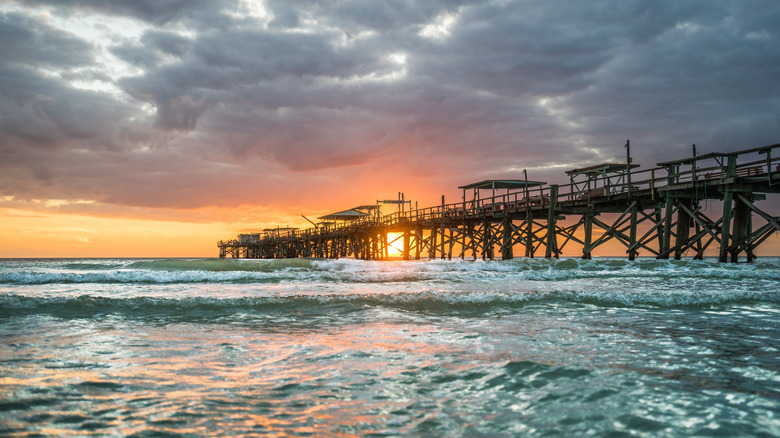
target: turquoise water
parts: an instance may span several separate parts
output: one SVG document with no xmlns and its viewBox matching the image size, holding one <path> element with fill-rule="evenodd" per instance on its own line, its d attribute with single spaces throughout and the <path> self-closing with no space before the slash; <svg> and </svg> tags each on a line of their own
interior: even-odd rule
<svg viewBox="0 0 780 438">
<path fill-rule="evenodd" d="M 768 258 L 749 264 L 719 264 L 713 261 L 550 260 L 377 262 L 350 260 L 123 260 L 2 260 L 0 266 L 0 436 L 267 436 L 780 436 L 780 259 Z"/>
</svg>

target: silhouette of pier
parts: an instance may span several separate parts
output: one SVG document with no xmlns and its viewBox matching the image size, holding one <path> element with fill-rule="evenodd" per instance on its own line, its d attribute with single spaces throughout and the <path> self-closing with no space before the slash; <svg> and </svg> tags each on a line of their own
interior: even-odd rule
<svg viewBox="0 0 780 438">
<path fill-rule="evenodd" d="M 363 205 L 322 217 L 309 229 L 281 228 L 268 229 L 260 233 L 242 234 L 236 239 L 217 242 L 220 258 L 292 258 L 299 257 L 332 258 L 350 257 L 369 260 L 390 259 L 390 247 L 401 248 L 401 259 L 439 258 L 510 259 L 516 256 L 558 258 L 567 246 L 579 247 L 582 258 L 590 258 L 598 248 L 610 242 L 622 245 L 630 261 L 641 255 L 663 259 L 690 256 L 700 260 L 707 251 L 718 256 L 721 262 L 738 262 L 741 256 L 752 262 L 759 246 L 780 229 L 780 218 L 775 215 L 780 206 L 767 200 L 768 195 L 780 192 L 780 144 L 732 152 L 697 155 L 694 144 L 691 157 L 659 163 L 654 168 L 641 170 L 631 162 L 630 145 L 626 142 L 626 162 L 597 164 L 568 171 L 569 184 L 551 184 L 523 179 L 488 180 L 462 186 L 463 196 L 459 202 L 446 203 L 443 195 L 441 205 L 411 209 L 411 203 L 402 198 Z M 398 204 L 398 212 L 382 216 L 380 207 L 385 204 Z"/>
</svg>

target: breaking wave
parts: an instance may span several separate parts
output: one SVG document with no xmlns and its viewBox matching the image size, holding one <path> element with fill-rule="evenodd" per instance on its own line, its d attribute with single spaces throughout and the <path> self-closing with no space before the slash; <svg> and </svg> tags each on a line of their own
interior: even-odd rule
<svg viewBox="0 0 780 438">
<path fill-rule="evenodd" d="M 581 260 L 577 259 L 548 260 L 544 259 L 521 259 L 491 262 L 475 261 L 365 261 L 349 259 L 329 260 L 304 259 L 262 260 L 179 259 L 142 260 L 42 261 L 0 261 L 0 284 L 99 284 L 246 283 L 275 283 L 295 281 L 307 282 L 366 283 L 424 282 L 522 281 L 553 282 L 583 279 L 644 279 L 649 282 L 673 279 L 689 279 L 745 281 L 753 280 L 768 281 L 780 281 L 780 263 L 774 258 L 761 260 L 750 264 L 723 264 L 712 261 L 641 259 L 633 262 L 620 259 Z"/>
<path fill-rule="evenodd" d="M 554 305 L 570 303 L 581 303 L 607 307 L 650 306 L 666 308 L 685 307 L 703 307 L 726 304 L 780 303 L 780 294 L 774 291 L 766 292 L 658 292 L 650 293 L 582 291 L 533 291 L 513 293 L 489 292 L 470 292 L 466 293 L 427 291 L 417 292 L 272 296 L 163 298 L 148 296 L 117 298 L 88 295 L 49 297 L 34 297 L 10 294 L 0 294 L 0 316 L 5 317 L 23 314 L 49 314 L 56 317 L 90 317 L 113 314 L 123 316 L 176 318 L 187 319 L 191 317 L 215 318 L 241 314 L 294 314 L 299 320 L 301 316 L 327 313 L 334 316 L 374 308 L 388 308 L 412 312 L 481 313 L 513 309 L 531 305 Z"/>
</svg>

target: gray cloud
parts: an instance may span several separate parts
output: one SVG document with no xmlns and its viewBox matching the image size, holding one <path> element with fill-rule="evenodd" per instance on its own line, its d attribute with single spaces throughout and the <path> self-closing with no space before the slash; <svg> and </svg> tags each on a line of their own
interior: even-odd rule
<svg viewBox="0 0 780 438">
<path fill-rule="evenodd" d="M 155 48 L 163 53 L 174 56 L 181 57 L 188 52 L 192 45 L 191 39 L 174 32 L 153 29 L 145 32 L 141 39 L 141 43 L 146 46 L 151 48 Z"/>
<path fill-rule="evenodd" d="M 107 76 L 85 68 L 93 65 L 95 54 L 91 44 L 81 40 L 75 35 L 49 26 L 37 19 L 19 14 L 1 14 L 0 19 L 0 32 L 3 36 L 3 51 L 0 60 L 0 138 L 7 147 L 12 147 L 19 142 L 51 150 L 61 148 L 73 141 L 84 142 L 89 148 L 117 147 L 115 133 L 126 127 L 119 126 L 133 110 L 128 105 L 106 94 L 72 87 L 70 81 L 83 79 L 108 80 Z"/>
<path fill-rule="evenodd" d="M 18 2 L 33 7 L 44 5 L 50 5 L 58 8 L 58 13 L 67 14 L 77 11 L 81 11 L 103 15 L 133 17 L 154 24 L 162 25 L 178 19 L 184 19 L 192 14 L 209 13 L 213 11 L 212 7 L 218 7 L 223 4 L 218 0 L 135 0 L 131 1 L 117 0 L 18 0 Z M 236 2 L 229 1 L 233 6 Z"/>
<path fill-rule="evenodd" d="M 2 47 L 2 63 L 17 63 L 40 66 L 74 66 L 86 64 L 93 60 L 91 43 L 78 39 L 75 35 L 52 28 L 31 17 L 17 13 L 0 13 L 0 47 Z"/>
<path fill-rule="evenodd" d="M 348 177 L 403 182 L 404 176 L 380 175 L 384 168 L 409 176 L 425 175 L 432 187 L 449 187 L 483 175 L 515 173 L 521 168 L 539 168 L 537 179 L 562 180 L 561 169 L 545 167 L 622 157 L 624 140 L 631 138 L 637 159 L 644 167 L 688 153 L 693 142 L 703 151 L 739 149 L 777 142 L 780 135 L 780 28 L 780 7 L 770 0 L 745 3 L 649 1 L 418 2 L 402 1 L 371 4 L 359 1 L 265 1 L 266 16 L 252 16 L 244 2 L 178 1 L 129 2 L 102 0 L 51 2 L 19 1 L 17 11 L 0 14 L 0 145 L 3 193 L 17 196 L 98 199 L 115 204 L 188 207 L 284 202 L 285 196 L 316 201 L 324 197 L 303 190 L 354 190 Z M 137 37 L 119 36 L 108 41 L 95 41 L 41 18 L 51 9 L 65 20 L 79 13 L 136 20 L 143 30 Z M 125 63 L 108 73 L 106 64 L 112 56 Z M 84 90 L 83 82 L 99 82 L 104 88 Z M 274 187 L 273 194 L 244 187 Z"/>
</svg>

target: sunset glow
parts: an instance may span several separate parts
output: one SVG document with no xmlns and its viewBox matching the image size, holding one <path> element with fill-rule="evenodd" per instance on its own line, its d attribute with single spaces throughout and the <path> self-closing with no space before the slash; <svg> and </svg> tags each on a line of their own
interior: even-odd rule
<svg viewBox="0 0 780 438">
<path fill-rule="evenodd" d="M 388 245 L 388 257 L 399 257 L 403 255 L 404 248 L 403 233 L 396 233 L 388 233 L 387 237 Z"/>
<path fill-rule="evenodd" d="M 773 8 L 706 6 L 655 5 L 651 15 L 636 8 L 572 3 L 564 9 L 548 2 L 456 2 L 412 3 L 375 10 L 349 3 L 222 0 L 206 2 L 68 2 L 11 0 L 0 4 L 3 50 L 0 57 L 0 223 L 3 257 L 122 256 L 214 256 L 216 240 L 276 226 L 309 227 L 300 216 L 314 217 L 404 193 L 422 208 L 460 199 L 459 185 L 491 178 L 519 178 L 524 170 L 535 180 L 566 184 L 565 169 L 624 158 L 623 141 L 632 138 L 634 161 L 646 169 L 661 161 L 687 156 L 694 142 L 701 153 L 733 151 L 778 142 L 778 38 Z"/>
</svg>

